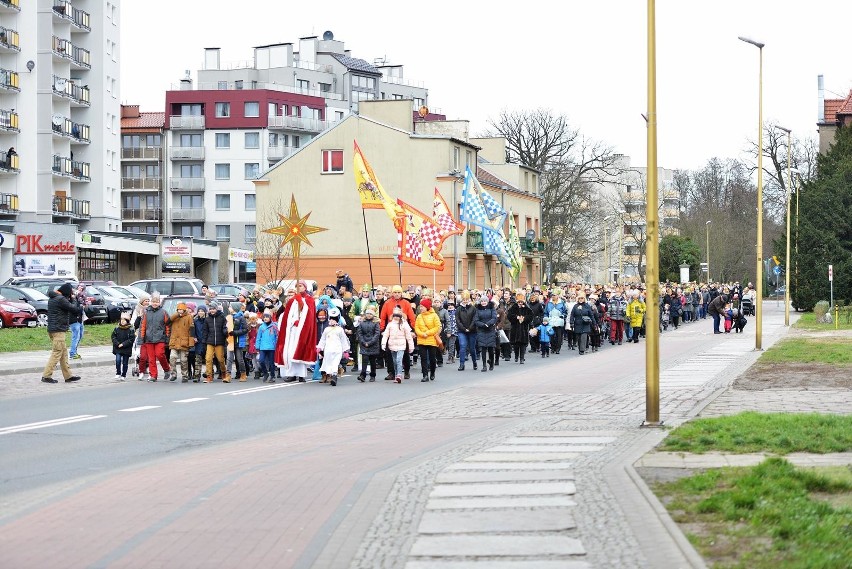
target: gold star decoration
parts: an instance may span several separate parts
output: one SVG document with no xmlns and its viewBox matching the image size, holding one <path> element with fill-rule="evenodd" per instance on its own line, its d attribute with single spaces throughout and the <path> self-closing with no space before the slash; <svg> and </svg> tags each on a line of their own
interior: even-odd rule
<svg viewBox="0 0 852 569">
<path fill-rule="evenodd" d="M 265 230 L 264 232 L 275 235 L 283 235 L 285 239 L 279 244 L 282 248 L 289 243 L 292 248 L 292 255 L 295 260 L 299 259 L 302 242 L 311 247 L 312 245 L 308 236 L 328 229 L 306 224 L 312 212 L 310 212 L 303 217 L 300 216 L 294 195 L 291 194 L 291 201 L 289 213 L 287 217 L 279 213 L 278 216 L 284 225 Z"/>
</svg>

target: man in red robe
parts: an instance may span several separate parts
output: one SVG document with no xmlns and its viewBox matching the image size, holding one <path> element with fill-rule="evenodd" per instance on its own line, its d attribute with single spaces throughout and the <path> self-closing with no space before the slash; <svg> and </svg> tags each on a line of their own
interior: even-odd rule
<svg viewBox="0 0 852 569">
<path fill-rule="evenodd" d="M 300 381 L 305 383 L 307 374 L 307 365 L 315 365 L 317 340 L 316 333 L 316 304 L 313 298 L 307 291 L 307 284 L 301 280 L 297 285 L 296 294 L 288 300 L 279 320 L 279 330 L 274 357 L 275 364 L 282 368 L 282 375 L 286 382 Z"/>
</svg>

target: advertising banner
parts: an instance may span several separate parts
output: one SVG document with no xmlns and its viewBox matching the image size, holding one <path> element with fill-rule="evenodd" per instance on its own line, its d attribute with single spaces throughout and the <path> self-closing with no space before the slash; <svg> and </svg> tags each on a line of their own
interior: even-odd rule
<svg viewBox="0 0 852 569">
<path fill-rule="evenodd" d="M 161 243 L 162 272 L 173 274 L 190 274 L 192 265 L 192 242 L 191 237 L 167 237 L 163 236 Z"/>
</svg>

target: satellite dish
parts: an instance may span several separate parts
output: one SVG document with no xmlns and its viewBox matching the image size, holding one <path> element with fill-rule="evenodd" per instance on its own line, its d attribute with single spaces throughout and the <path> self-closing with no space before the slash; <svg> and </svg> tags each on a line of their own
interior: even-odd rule
<svg viewBox="0 0 852 569">
<path fill-rule="evenodd" d="M 61 126 L 65 118 L 60 115 L 56 114 L 55 113 L 52 117 L 52 124 L 56 126 Z"/>
<path fill-rule="evenodd" d="M 55 80 L 54 85 L 56 90 L 59 91 L 64 91 L 67 83 L 67 79 L 60 77 L 56 77 Z"/>
<path fill-rule="evenodd" d="M 326 41 L 330 41 L 334 39 L 334 34 L 330 31 L 325 31 L 323 34 L 323 40 Z"/>
<path fill-rule="evenodd" d="M 418 111 L 418 115 L 422 118 L 424 118 L 429 114 L 429 110 L 427 106 L 426 107 L 425 105 L 420 107 Z"/>
</svg>

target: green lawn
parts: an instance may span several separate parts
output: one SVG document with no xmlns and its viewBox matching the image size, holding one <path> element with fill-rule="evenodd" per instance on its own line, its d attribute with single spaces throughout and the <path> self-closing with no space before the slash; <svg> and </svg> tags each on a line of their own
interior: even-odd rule
<svg viewBox="0 0 852 569">
<path fill-rule="evenodd" d="M 828 453 L 852 451 L 852 416 L 816 414 L 765 414 L 754 412 L 744 412 L 733 416 L 699 419 L 686 423 L 674 429 L 659 446 L 657 450 L 666 451 L 700 453 L 715 451 L 737 453 L 768 452 L 782 455 L 794 452 Z"/>
<path fill-rule="evenodd" d="M 838 365 L 852 365 L 852 338 L 832 337 L 825 338 L 806 338 L 786 339 L 777 343 L 763 353 L 759 359 L 760 363 L 785 363 L 789 362 L 812 363 L 824 363 Z"/>
<path fill-rule="evenodd" d="M 654 491 L 663 502 L 675 521 L 683 525 L 683 530 L 711 567 L 720 568 L 776 569 L 780 567 L 791 569 L 804 569 L 849 567 L 849 561 L 852 557 L 852 510 L 844 502 L 852 492 L 852 475 L 833 473 L 826 477 L 813 470 L 797 469 L 781 458 L 770 458 L 756 467 L 712 469 L 674 482 L 654 484 Z"/>
<path fill-rule="evenodd" d="M 825 330 L 827 331 L 836 329 L 834 323 L 828 324 L 817 323 L 814 312 L 805 312 L 807 313 L 802 313 L 798 320 L 793 326 L 799 328 L 810 330 Z M 838 320 L 838 330 L 848 330 L 852 329 L 852 322 L 847 321 L 847 317 L 845 312 L 841 311 Z M 835 315 L 832 311 L 832 317 Z"/>
<path fill-rule="evenodd" d="M 2 328 L 0 332 L 0 353 L 10 353 L 25 351 L 51 350 L 51 343 L 46 328 Z M 111 334 L 115 327 L 114 324 L 85 325 L 83 338 L 81 342 L 82 347 L 105 345 L 111 345 Z M 68 331 L 67 336 L 67 342 L 70 346 L 71 335 Z"/>
</svg>

